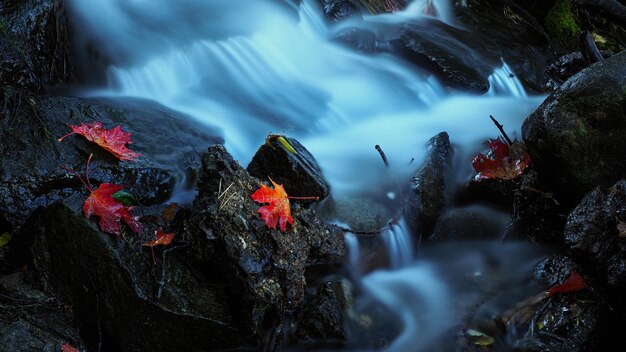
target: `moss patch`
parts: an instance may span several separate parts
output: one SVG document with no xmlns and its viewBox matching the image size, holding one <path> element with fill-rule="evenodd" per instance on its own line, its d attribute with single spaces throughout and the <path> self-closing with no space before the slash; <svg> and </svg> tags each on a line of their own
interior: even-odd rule
<svg viewBox="0 0 626 352">
<path fill-rule="evenodd" d="M 580 32 L 580 28 L 576 22 L 574 14 L 572 12 L 571 4 L 570 0 L 558 0 L 548 13 L 545 22 L 546 28 L 550 34 L 558 40 L 562 44 L 566 45 L 570 43 L 575 43 L 575 41 Z"/>
</svg>

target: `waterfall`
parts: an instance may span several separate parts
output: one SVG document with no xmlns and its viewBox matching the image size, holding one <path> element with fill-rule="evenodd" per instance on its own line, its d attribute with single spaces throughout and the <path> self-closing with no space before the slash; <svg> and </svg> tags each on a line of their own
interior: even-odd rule
<svg viewBox="0 0 626 352">
<path fill-rule="evenodd" d="M 504 63 L 489 76 L 490 90 L 485 95 L 449 94 L 434 76 L 388 54 L 364 55 L 330 41 L 329 29 L 315 0 L 302 0 L 295 15 L 293 9 L 277 5 L 275 0 L 89 0 L 70 0 L 70 8 L 80 20 L 81 40 L 98 49 L 99 58 L 108 63 L 108 85 L 93 94 L 112 96 L 132 96 L 151 99 L 209 125 L 221 128 L 227 149 L 245 166 L 269 132 L 284 133 L 301 141 L 319 162 L 336 198 L 359 196 L 384 198 L 408 180 L 424 157 L 426 141 L 441 131 L 447 131 L 457 147 L 467 150 L 498 134 L 488 117 L 493 114 L 510 131 L 519 130 L 523 119 L 541 103 L 543 97 L 528 96 L 510 67 Z M 432 266 L 423 262 L 417 263 L 406 221 L 402 219 L 380 235 L 390 258 L 391 270 L 380 270 L 364 275 L 358 238 L 350 233 L 345 236 L 349 265 L 361 279 L 365 295 L 388 307 L 402 322 L 403 330 L 388 348 L 393 351 L 423 350 L 456 321 L 451 317 L 453 301 L 449 286 Z M 430 14 L 447 23 L 454 23 L 450 2 L 441 0 L 431 2 L 418 0 L 402 12 L 376 16 L 389 21 L 420 20 L 425 5 L 434 7 Z M 390 164 L 387 169 L 373 147 L 378 144 L 384 149 Z M 194 194 L 181 192 L 180 199 L 190 198 Z"/>
</svg>

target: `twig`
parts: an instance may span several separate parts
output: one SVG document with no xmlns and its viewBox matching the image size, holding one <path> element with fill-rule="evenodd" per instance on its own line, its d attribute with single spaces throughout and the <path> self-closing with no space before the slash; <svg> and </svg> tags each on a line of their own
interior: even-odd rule
<svg viewBox="0 0 626 352">
<path fill-rule="evenodd" d="M 510 147 L 513 143 L 506 133 L 503 128 L 503 125 L 498 122 L 492 115 L 489 116 L 493 122 L 500 131 L 503 136 Z"/>
<path fill-rule="evenodd" d="M 375 148 L 379 153 L 386 167 L 389 167 L 389 163 L 387 158 L 384 152 L 380 146 L 378 145 L 376 145 Z"/>
</svg>

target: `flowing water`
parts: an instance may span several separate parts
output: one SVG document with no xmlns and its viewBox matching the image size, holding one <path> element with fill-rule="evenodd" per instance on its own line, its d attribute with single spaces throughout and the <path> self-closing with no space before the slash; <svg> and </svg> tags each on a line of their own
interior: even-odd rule
<svg viewBox="0 0 626 352">
<path fill-rule="evenodd" d="M 539 105 L 543 98 L 528 96 L 506 62 L 492 70 L 489 92 L 481 96 L 446 91 L 433 75 L 387 54 L 363 55 L 330 41 L 335 29 L 325 21 L 316 0 L 291 1 L 269 0 L 73 0 L 70 7 L 81 31 L 78 46 L 98 48 L 97 60 L 106 66 L 106 86 L 93 89 L 88 95 L 133 96 L 151 99 L 209 125 L 221 128 L 227 149 L 245 166 L 269 132 L 286 134 L 299 139 L 318 160 L 332 187 L 333 198 L 347 198 L 364 195 L 380 199 L 389 198 L 409 177 L 424 156 L 426 140 L 441 131 L 447 131 L 458 150 L 476 150 L 484 140 L 497 134 L 487 116 L 494 115 L 515 135 L 525 117 Z M 438 259 L 416 261 L 411 236 L 403 219 L 382 235 L 393 270 L 375 272 L 362 277 L 363 293 L 357 302 L 367 313 L 369 301 L 381 304 L 400 320 L 401 332 L 387 349 L 396 351 L 425 349 L 458 320 L 454 299 L 459 294 L 443 272 L 449 272 L 455 264 Z M 450 2 L 417 0 L 399 13 L 364 17 L 362 25 L 414 21 L 433 16 L 450 25 L 456 25 Z M 491 271 L 477 259 L 492 249 L 477 249 L 473 252 L 459 251 L 458 255 L 468 260 L 476 259 L 467 270 L 483 273 Z M 356 236 L 346 236 L 353 269 L 361 270 L 359 242 Z M 514 260 L 499 257 L 498 268 L 527 263 L 527 257 Z M 392 166 L 386 169 L 374 148 L 376 144 L 382 146 Z"/>
</svg>

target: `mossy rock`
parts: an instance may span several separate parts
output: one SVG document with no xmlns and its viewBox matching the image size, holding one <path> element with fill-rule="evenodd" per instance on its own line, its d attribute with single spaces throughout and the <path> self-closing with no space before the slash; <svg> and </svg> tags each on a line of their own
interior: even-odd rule
<svg viewBox="0 0 626 352">
<path fill-rule="evenodd" d="M 576 21 L 576 17 L 572 11 L 572 8 L 570 0 L 558 0 L 548 13 L 545 20 L 545 25 L 548 32 L 552 37 L 556 39 L 559 44 L 564 46 L 571 47 L 575 46 L 579 35 L 581 31 Z"/>
</svg>

